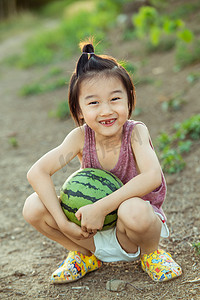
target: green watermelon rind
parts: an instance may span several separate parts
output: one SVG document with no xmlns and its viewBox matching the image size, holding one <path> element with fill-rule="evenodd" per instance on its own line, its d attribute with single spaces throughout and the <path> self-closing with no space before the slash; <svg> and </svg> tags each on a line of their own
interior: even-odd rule
<svg viewBox="0 0 200 300">
<path fill-rule="evenodd" d="M 91 204 L 100 199 L 110 194 L 114 191 L 120 188 L 123 184 L 115 175 L 108 171 L 100 169 L 87 168 L 83 169 L 77 171 L 70 176 L 65 182 L 62 187 L 60 193 L 61 204 L 63 211 L 69 220 L 75 223 L 81 227 L 81 222 L 75 216 L 76 211 L 81 207 L 88 204 Z M 104 225 L 102 230 L 106 230 L 111 228 L 116 225 L 117 217 L 117 211 L 113 211 L 105 217 Z M 98 194 L 99 190 L 98 185 L 100 180 L 103 187 L 100 194 Z M 68 198 L 68 194 L 70 194 L 71 203 L 70 204 L 70 208 L 67 204 Z M 72 190 L 70 186 L 75 182 L 77 188 Z M 87 176 L 87 180 L 84 184 L 83 180 L 85 174 Z M 88 176 L 92 176 L 90 181 L 88 184 Z M 91 187 L 93 190 L 93 197 L 91 197 Z M 78 179 L 79 176 L 81 176 L 81 183 Z M 97 194 L 94 195 L 95 188 Z M 81 197 L 82 198 L 81 205 L 80 202 Z M 109 176 L 110 180 L 107 180 Z M 78 193 L 79 197 L 76 197 Z"/>
</svg>

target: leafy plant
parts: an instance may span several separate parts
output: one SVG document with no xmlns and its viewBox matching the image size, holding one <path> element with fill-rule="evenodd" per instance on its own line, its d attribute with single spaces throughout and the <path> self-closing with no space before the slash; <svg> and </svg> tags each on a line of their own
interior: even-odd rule
<svg viewBox="0 0 200 300">
<path fill-rule="evenodd" d="M 178 144 L 178 150 L 182 155 L 182 153 L 186 153 L 190 152 L 192 144 L 192 141 L 191 140 L 187 140 L 185 141 L 179 141 Z"/>
<path fill-rule="evenodd" d="M 46 84 L 44 83 L 35 83 L 27 85 L 21 88 L 20 93 L 20 95 L 25 96 L 27 96 L 39 94 L 48 92 L 53 91 L 62 87 L 66 85 L 66 78 L 60 78 L 55 80 L 51 83 Z"/>
<path fill-rule="evenodd" d="M 61 120 L 63 120 L 67 118 L 68 116 L 69 118 L 70 112 L 69 107 L 67 101 L 63 101 L 59 103 L 58 104 L 57 109 L 54 111 L 50 111 L 49 114 L 50 117 L 56 117 L 60 119 Z"/>
<path fill-rule="evenodd" d="M 177 150 L 166 147 L 161 154 L 161 157 L 160 155 L 162 169 L 167 173 L 171 174 L 176 173 L 182 171 L 185 165 L 185 162 L 184 162 L 182 157 L 178 152 Z"/>
<path fill-rule="evenodd" d="M 195 40 L 194 42 L 189 45 L 184 44 L 181 42 L 177 43 L 175 58 L 176 58 L 176 62 L 178 69 L 180 69 L 190 64 L 200 62 L 200 42 L 199 40 Z"/>
<path fill-rule="evenodd" d="M 187 77 L 187 81 L 192 84 L 199 80 L 200 78 L 200 72 L 192 72 L 194 73 L 190 73 Z"/>
<path fill-rule="evenodd" d="M 186 43 L 190 43 L 193 39 L 193 33 L 186 27 L 184 22 L 180 19 L 173 19 L 165 15 L 160 14 L 155 7 L 146 6 L 142 6 L 137 14 L 134 14 L 132 19 L 135 30 L 138 37 L 142 39 L 148 36 L 149 42 L 154 46 L 158 46 L 160 43 L 162 35 L 176 35 L 176 39 L 182 41 Z"/>
<path fill-rule="evenodd" d="M 165 132 L 164 132 L 160 134 L 157 138 L 156 142 L 158 146 L 158 149 L 162 151 L 163 150 L 171 144 L 172 140 L 172 138 Z"/>
<path fill-rule="evenodd" d="M 200 255 L 200 242 L 195 242 L 197 243 L 193 243 L 192 245 L 194 248 L 197 254 Z"/>
<path fill-rule="evenodd" d="M 86 7 L 72 15 L 62 16 L 61 21 L 56 28 L 49 30 L 41 30 L 35 37 L 28 41 L 25 47 L 25 52 L 21 58 L 17 61 L 17 65 L 23 68 L 28 68 L 33 66 L 50 64 L 52 62 L 62 61 L 71 56 L 76 52 L 78 52 L 78 45 L 80 41 L 85 39 L 90 36 L 94 36 L 97 41 L 104 39 L 104 46 L 106 43 L 106 33 L 109 28 L 112 27 L 115 22 L 118 10 L 115 5 L 111 5 L 112 2 L 103 1 L 105 5 L 110 5 L 114 8 L 112 9 L 104 9 L 104 6 L 100 5 L 101 1 L 95 1 L 93 11 L 87 11 Z M 101 44 L 97 47 L 101 52 Z"/>
<path fill-rule="evenodd" d="M 119 63 L 126 69 L 128 73 L 133 74 L 135 74 L 137 71 L 137 67 L 131 63 L 126 61 L 120 61 Z"/>
<path fill-rule="evenodd" d="M 16 137 L 12 136 L 8 138 L 10 139 L 8 140 L 10 145 L 14 148 L 17 148 L 19 145 Z"/>
<path fill-rule="evenodd" d="M 174 134 L 170 135 L 165 132 L 162 133 L 157 137 L 156 142 L 159 151 L 158 155 L 161 161 L 161 166 L 162 164 L 163 171 L 170 174 L 180 172 L 185 167 L 185 163 L 183 159 L 182 154 L 190 152 L 193 144 L 193 140 L 200 139 L 200 114 L 197 114 L 186 120 L 181 123 L 175 123 L 174 129 L 176 130 Z"/>
<path fill-rule="evenodd" d="M 194 140 L 200 139 L 200 114 L 196 114 L 198 115 L 195 115 L 181 123 L 176 123 L 175 126 L 176 132 L 173 137 L 174 140 L 180 139 L 183 140 L 187 138 L 190 138 Z"/>
<path fill-rule="evenodd" d="M 175 111 L 180 110 L 183 104 L 184 104 L 184 99 L 183 101 L 182 97 L 179 96 L 175 97 L 177 96 L 173 97 L 162 102 L 161 107 L 162 105 L 162 110 L 166 112 L 167 111 Z"/>
</svg>

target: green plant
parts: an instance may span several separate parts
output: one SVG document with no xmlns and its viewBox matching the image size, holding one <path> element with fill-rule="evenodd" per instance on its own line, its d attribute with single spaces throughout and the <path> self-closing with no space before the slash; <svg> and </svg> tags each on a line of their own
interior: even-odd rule
<svg viewBox="0 0 200 300">
<path fill-rule="evenodd" d="M 192 144 L 192 141 L 191 140 L 188 140 L 184 141 L 178 141 L 178 150 L 182 155 L 182 153 L 186 153 L 190 152 Z"/>
<path fill-rule="evenodd" d="M 171 144 L 172 140 L 172 138 L 165 132 L 161 133 L 157 138 L 156 143 L 158 147 L 158 149 L 162 151 L 163 150 L 168 146 Z"/>
<path fill-rule="evenodd" d="M 192 244 L 193 247 L 198 255 L 200 255 L 200 242 L 196 242 Z"/>
<path fill-rule="evenodd" d="M 66 78 L 59 78 L 50 83 L 35 83 L 26 85 L 20 89 L 20 95 L 25 96 L 29 96 L 44 93 L 48 92 L 53 91 L 62 87 L 66 85 Z"/>
<path fill-rule="evenodd" d="M 55 117 L 61 119 L 59 120 L 63 120 L 70 116 L 70 112 L 69 107 L 67 101 L 63 101 L 59 103 L 58 104 L 57 109 L 54 111 L 50 111 L 49 114 L 50 117 Z"/>
<path fill-rule="evenodd" d="M 164 172 L 171 174 L 176 173 L 182 171 L 185 165 L 185 162 L 184 162 L 182 157 L 178 152 L 177 150 L 166 147 L 161 154 L 160 158 L 161 160 L 161 165 Z"/>
<path fill-rule="evenodd" d="M 200 139 L 200 114 L 196 114 L 198 115 L 195 115 L 181 123 L 176 123 L 174 127 L 176 130 L 176 131 L 173 137 L 174 140 L 180 139 L 183 140 L 187 138 L 190 138 L 194 140 Z"/>
<path fill-rule="evenodd" d="M 120 61 L 119 63 L 126 69 L 128 73 L 133 74 L 135 74 L 137 71 L 137 67 L 131 63 L 126 61 Z"/>
<path fill-rule="evenodd" d="M 25 47 L 25 51 L 21 57 L 15 64 L 23 68 L 28 68 L 33 66 L 49 64 L 53 62 L 62 61 L 78 52 L 78 46 L 79 42 L 91 36 L 95 36 L 95 40 L 99 41 L 104 40 L 104 47 L 106 44 L 106 33 L 115 22 L 118 11 L 114 4 L 113 9 L 103 9 L 100 4 L 101 1 L 95 1 L 93 5 L 91 4 L 93 8 L 91 11 L 84 8 L 71 15 L 63 15 L 60 23 L 58 23 L 57 27 L 50 30 L 41 30 L 35 37 L 28 41 Z M 102 51 L 102 46 L 98 45 L 97 51 Z M 110 5 L 113 1 L 109 1 Z"/>
<path fill-rule="evenodd" d="M 200 42 L 199 40 L 195 40 L 195 41 L 188 45 L 184 44 L 180 41 L 177 43 L 176 52 L 175 56 L 176 62 L 178 69 L 185 67 L 190 64 L 200 62 Z"/>
<path fill-rule="evenodd" d="M 192 140 L 200 139 L 200 114 L 197 114 L 186 120 L 181 123 L 177 123 L 174 125 L 175 133 L 170 135 L 164 132 L 159 135 L 156 140 L 156 145 L 158 149 L 158 155 L 161 161 L 161 165 L 163 169 L 163 171 L 170 174 L 180 172 L 185 167 L 185 163 L 182 154 L 190 152 L 194 142 Z"/>
<path fill-rule="evenodd" d="M 176 96 L 174 97 L 173 97 L 167 100 L 168 101 L 163 101 L 161 105 L 163 111 L 175 111 L 180 110 L 183 104 L 184 104 L 184 100 L 180 96 Z"/>
<path fill-rule="evenodd" d="M 180 40 L 186 43 L 190 43 L 193 39 L 193 33 L 186 27 L 184 22 L 180 19 L 173 19 L 165 15 L 160 14 L 156 8 L 148 6 L 144 6 L 140 8 L 138 13 L 133 15 L 132 21 L 135 28 L 136 34 L 139 38 L 143 39 L 147 37 L 149 41 L 152 45 L 156 47 L 156 46 L 160 45 L 161 37 L 169 35 L 175 35 L 177 40 Z"/>
<path fill-rule="evenodd" d="M 180 18 L 189 17 L 190 15 L 191 14 L 195 12 L 200 8 L 200 4 L 198 0 L 196 3 L 183 3 L 178 7 L 170 13 L 170 17 L 173 18 Z"/>
<path fill-rule="evenodd" d="M 187 77 L 187 81 L 192 84 L 199 80 L 200 78 L 200 72 L 192 72 L 194 73 L 190 73 Z"/>
<path fill-rule="evenodd" d="M 12 136 L 10 137 L 9 137 L 8 141 L 10 145 L 14 148 L 17 148 L 19 145 L 16 137 Z"/>
</svg>

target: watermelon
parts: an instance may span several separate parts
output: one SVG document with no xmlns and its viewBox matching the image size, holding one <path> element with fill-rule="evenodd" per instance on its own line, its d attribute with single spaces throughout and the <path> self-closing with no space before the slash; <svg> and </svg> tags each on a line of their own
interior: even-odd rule
<svg viewBox="0 0 200 300">
<path fill-rule="evenodd" d="M 110 172 L 105 170 L 99 169 L 87 168 L 79 170 L 74 173 L 67 179 L 62 187 L 60 192 L 61 206 L 65 214 L 69 220 L 81 226 L 81 222 L 76 218 L 75 214 L 79 208 L 86 205 L 91 204 L 104 197 L 110 194 L 120 188 L 123 184 L 117 177 Z M 116 210 L 106 215 L 104 225 L 102 230 L 106 230 L 111 228 L 116 225 L 117 217 L 117 212 Z"/>
</svg>

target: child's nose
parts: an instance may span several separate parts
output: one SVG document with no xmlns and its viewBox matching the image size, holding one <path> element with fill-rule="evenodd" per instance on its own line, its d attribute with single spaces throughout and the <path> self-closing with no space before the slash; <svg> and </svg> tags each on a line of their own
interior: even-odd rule
<svg viewBox="0 0 200 300">
<path fill-rule="evenodd" d="M 103 116 L 104 115 L 110 115 L 113 111 L 111 105 L 108 103 L 102 103 L 101 110 L 100 114 Z"/>
</svg>

